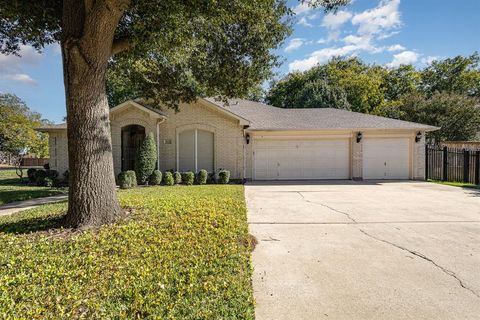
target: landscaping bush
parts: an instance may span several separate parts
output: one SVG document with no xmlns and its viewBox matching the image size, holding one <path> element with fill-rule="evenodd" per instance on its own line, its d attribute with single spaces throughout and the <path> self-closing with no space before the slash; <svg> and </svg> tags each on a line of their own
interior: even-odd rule
<svg viewBox="0 0 480 320">
<path fill-rule="evenodd" d="M 64 180 L 67 184 L 69 181 L 69 170 L 66 170 L 63 174 Z"/>
<path fill-rule="evenodd" d="M 182 182 L 187 185 L 193 185 L 193 184 L 195 180 L 195 174 L 193 172 L 189 171 L 187 172 L 182 173 Z"/>
<path fill-rule="evenodd" d="M 119 186 L 122 189 L 127 189 L 135 187 L 137 184 L 137 180 L 135 171 L 129 170 L 130 171 L 125 171 L 121 172 L 118 176 L 118 180 Z"/>
<path fill-rule="evenodd" d="M 163 177 L 163 183 L 168 186 L 170 186 L 174 185 L 174 179 L 172 173 L 170 171 L 166 171 Z"/>
<path fill-rule="evenodd" d="M 53 179 L 47 176 L 44 180 L 43 185 L 43 186 L 48 187 L 53 187 L 55 182 L 54 181 Z"/>
<path fill-rule="evenodd" d="M 37 169 L 33 168 L 29 168 L 27 171 L 27 176 L 30 183 L 35 183 L 36 181 L 36 175 Z"/>
<path fill-rule="evenodd" d="M 47 178 L 48 177 L 47 172 L 46 170 L 37 170 L 35 173 L 35 181 L 38 186 L 44 186 L 45 184 L 45 178 Z"/>
<path fill-rule="evenodd" d="M 157 158 L 157 152 L 154 138 L 152 133 L 149 133 L 138 150 L 135 165 L 135 171 L 137 179 L 137 184 L 145 184 L 155 169 Z"/>
<path fill-rule="evenodd" d="M 175 184 L 179 184 L 182 183 L 182 178 L 180 172 L 176 171 L 173 175 L 174 181 Z"/>
<path fill-rule="evenodd" d="M 197 183 L 201 185 L 204 184 L 206 184 L 208 176 L 208 172 L 205 170 L 203 169 L 199 171 L 197 175 Z"/>
<path fill-rule="evenodd" d="M 150 175 L 149 180 L 149 184 L 152 185 L 160 185 L 162 181 L 162 172 L 159 170 L 154 170 L 152 174 Z"/>
<path fill-rule="evenodd" d="M 217 180 L 215 172 L 210 172 L 209 174 L 208 172 L 207 183 L 210 184 L 216 184 L 217 182 Z"/>
<path fill-rule="evenodd" d="M 229 183 L 230 175 L 230 171 L 226 170 L 220 170 L 218 174 L 218 183 L 223 184 L 227 184 Z"/>
</svg>

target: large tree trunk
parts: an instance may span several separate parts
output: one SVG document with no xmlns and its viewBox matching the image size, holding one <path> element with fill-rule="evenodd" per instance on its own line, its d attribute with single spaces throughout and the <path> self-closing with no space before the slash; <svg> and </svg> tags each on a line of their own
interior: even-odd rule
<svg viewBox="0 0 480 320">
<path fill-rule="evenodd" d="M 121 212 L 115 190 L 109 111 L 105 88 L 105 78 L 107 63 L 111 53 L 114 32 L 122 14 L 121 10 L 108 6 L 108 0 L 91 1 L 87 0 L 65 0 L 63 12 L 63 37 L 61 42 L 62 50 L 67 112 L 69 171 L 69 200 L 66 221 L 69 225 L 77 227 L 98 225 L 114 222 Z"/>
</svg>

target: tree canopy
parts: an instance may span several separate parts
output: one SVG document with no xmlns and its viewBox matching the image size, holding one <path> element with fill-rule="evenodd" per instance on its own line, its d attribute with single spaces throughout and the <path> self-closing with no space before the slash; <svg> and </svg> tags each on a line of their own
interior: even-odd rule
<svg viewBox="0 0 480 320">
<path fill-rule="evenodd" d="M 47 136 L 34 130 L 48 121 L 42 120 L 40 113 L 32 112 L 22 100 L 13 94 L 0 94 L 0 151 L 6 152 L 13 155 L 18 155 L 28 153 L 32 153 L 40 157 L 44 157 L 48 156 L 48 141 Z"/>
<path fill-rule="evenodd" d="M 333 58 L 326 64 L 316 66 L 304 72 L 293 72 L 272 84 L 265 98 L 266 102 L 278 107 L 287 108 L 313 108 L 318 107 L 349 108 L 353 111 L 372 114 L 433 125 L 441 127 L 440 131 L 430 134 L 437 140 L 465 140 L 474 139 L 476 132 L 480 131 L 480 80 L 479 55 L 475 53 L 467 57 L 459 56 L 436 61 L 419 70 L 411 65 L 404 65 L 394 68 L 366 64 L 358 58 Z"/>
</svg>

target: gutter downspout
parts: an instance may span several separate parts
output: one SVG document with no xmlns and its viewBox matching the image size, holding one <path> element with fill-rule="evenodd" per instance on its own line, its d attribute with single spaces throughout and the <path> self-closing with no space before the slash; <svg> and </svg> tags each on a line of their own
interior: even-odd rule
<svg viewBox="0 0 480 320">
<path fill-rule="evenodd" d="M 248 127 L 249 126 L 244 126 L 243 131 L 243 139 L 242 143 L 243 149 L 243 180 L 246 181 L 246 130 Z"/>
<path fill-rule="evenodd" d="M 162 120 L 157 122 L 156 130 L 157 150 L 157 169 L 160 170 L 160 140 L 159 125 L 165 121 L 165 118 L 162 118 Z"/>
</svg>

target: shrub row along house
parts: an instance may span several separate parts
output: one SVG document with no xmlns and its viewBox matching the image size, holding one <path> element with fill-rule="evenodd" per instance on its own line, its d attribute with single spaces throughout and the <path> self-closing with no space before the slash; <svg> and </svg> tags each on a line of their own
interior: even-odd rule
<svg viewBox="0 0 480 320">
<path fill-rule="evenodd" d="M 190 171 L 197 172 L 202 169 L 212 172 L 222 169 L 230 170 L 232 179 L 273 180 L 310 179 L 425 179 L 425 133 L 439 128 L 426 125 L 330 108 L 306 109 L 283 109 L 248 100 L 232 99 L 227 103 L 214 98 L 199 98 L 196 102 L 180 105 L 179 112 L 165 108 L 153 108 L 137 100 L 127 101 L 110 109 L 110 117 L 115 174 L 134 169 L 137 150 L 148 133 L 154 134 L 157 150 L 157 167 L 162 171 Z M 68 169 L 67 134 L 66 123 L 39 128 L 40 131 L 49 133 L 51 168 L 62 173 Z"/>
</svg>

